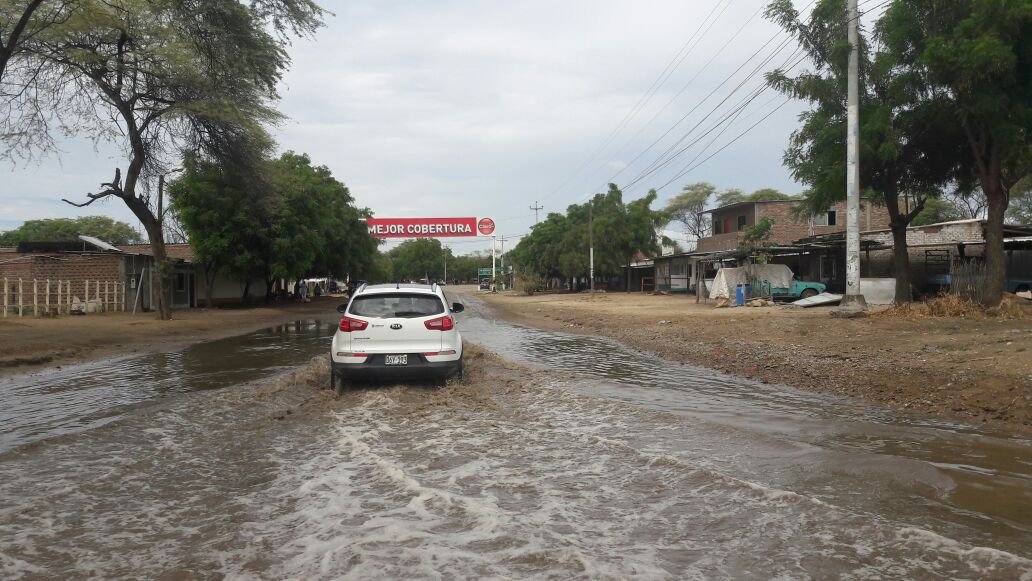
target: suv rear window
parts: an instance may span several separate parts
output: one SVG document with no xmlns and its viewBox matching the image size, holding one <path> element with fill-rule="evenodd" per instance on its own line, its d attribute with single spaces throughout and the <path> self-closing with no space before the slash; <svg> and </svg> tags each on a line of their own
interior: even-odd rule
<svg viewBox="0 0 1032 581">
<path fill-rule="evenodd" d="M 433 295 L 421 294 L 392 293 L 388 294 L 376 294 L 356 297 L 352 302 L 348 312 L 354 315 L 373 318 L 414 318 L 434 315 L 444 313 L 446 308 L 440 299 Z"/>
</svg>

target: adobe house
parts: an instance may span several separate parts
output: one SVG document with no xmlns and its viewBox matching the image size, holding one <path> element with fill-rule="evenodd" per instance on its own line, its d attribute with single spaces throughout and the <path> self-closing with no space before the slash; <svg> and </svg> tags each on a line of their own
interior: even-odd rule
<svg viewBox="0 0 1032 581">
<path fill-rule="evenodd" d="M 733 250 L 737 248 L 743 232 L 766 218 L 771 218 L 774 223 L 771 230 L 770 245 L 786 245 L 802 238 L 845 231 L 846 206 L 844 202 L 835 203 L 828 211 L 816 216 L 804 217 L 797 215 L 801 202 L 797 200 L 779 200 L 777 201 L 743 202 L 732 204 L 703 212 L 712 216 L 712 235 L 698 240 L 696 251 L 701 253 Z M 887 229 L 889 223 L 888 214 L 884 207 L 874 204 L 870 199 L 862 199 L 860 210 L 860 231 Z"/>
</svg>

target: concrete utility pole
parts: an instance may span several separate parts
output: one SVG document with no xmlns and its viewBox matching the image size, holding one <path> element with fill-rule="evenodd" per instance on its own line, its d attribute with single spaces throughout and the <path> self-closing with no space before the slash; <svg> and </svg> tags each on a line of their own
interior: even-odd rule
<svg viewBox="0 0 1032 581">
<path fill-rule="evenodd" d="M 164 202 L 163 204 L 165 179 L 166 175 L 170 175 L 184 170 L 184 168 L 180 167 L 159 175 L 158 192 L 157 217 L 158 222 L 164 238 L 164 224 L 163 220 L 165 211 L 164 210 Z"/>
<path fill-rule="evenodd" d="M 496 244 L 496 236 L 492 236 L 492 260 L 491 279 L 492 290 L 494 290 L 496 274 L 495 258 Z"/>
<path fill-rule="evenodd" d="M 859 185 L 859 40 L 857 0 L 848 0 L 847 11 L 847 38 L 851 48 L 848 64 L 847 125 L 847 165 L 846 188 L 847 192 L 846 241 L 846 293 L 841 303 L 843 307 L 866 310 L 867 306 L 865 299 L 861 293 L 860 284 Z"/>
<path fill-rule="evenodd" d="M 507 286 L 506 285 L 506 281 L 504 259 L 504 252 L 505 236 L 498 236 L 501 243 L 500 260 L 500 265 L 502 273 L 503 287 Z"/>
<path fill-rule="evenodd" d="M 534 204 L 534 205 L 529 208 L 534 211 L 535 211 L 535 224 L 538 224 L 539 220 L 538 219 L 538 211 L 544 208 L 542 207 L 544 206 L 540 206 L 536 200 Z"/>
<path fill-rule="evenodd" d="M 589 203 L 589 266 L 590 288 L 590 293 L 594 294 L 595 289 L 594 274 L 594 258 L 593 235 L 593 199 Z"/>
</svg>

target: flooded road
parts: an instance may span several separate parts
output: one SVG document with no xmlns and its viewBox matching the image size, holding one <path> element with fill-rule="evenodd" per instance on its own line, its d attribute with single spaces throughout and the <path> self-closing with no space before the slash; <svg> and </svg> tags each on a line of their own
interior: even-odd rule
<svg viewBox="0 0 1032 581">
<path fill-rule="evenodd" d="M 1032 444 L 946 423 L 920 422 L 846 400 L 753 383 L 660 360 L 604 339 L 553 333 L 495 322 L 479 302 L 470 298 L 460 326 L 466 338 L 506 358 L 470 350 L 468 382 L 437 390 L 426 386 L 366 387 L 337 400 L 324 390 L 327 363 L 322 359 L 282 374 L 313 354 L 299 346 L 295 362 L 257 356 L 247 377 L 227 376 L 191 385 L 135 372 L 145 391 L 133 405 L 120 390 L 104 391 L 99 382 L 81 416 L 119 411 L 91 424 L 66 407 L 59 421 L 39 421 L 54 400 L 39 394 L 76 391 L 45 374 L 19 388 L 37 394 L 36 408 L 20 403 L 37 424 L 0 428 L 4 438 L 17 430 L 19 445 L 0 454 L 0 576 L 19 578 L 115 577 L 214 578 L 708 578 L 945 578 L 1032 579 Z M 317 356 L 325 347 L 325 335 L 307 333 Z M 239 360 L 223 351 L 222 368 Z"/>
<path fill-rule="evenodd" d="M 118 419 L 141 404 L 188 392 L 220 388 L 269 376 L 292 368 L 307 361 L 314 355 L 326 353 L 326 345 L 336 326 L 323 321 L 309 320 L 274 327 L 245 335 L 195 344 L 186 348 L 167 352 L 145 353 L 46 370 L 38 373 L 0 378 L 0 452 L 34 441 L 94 428 Z"/>
</svg>

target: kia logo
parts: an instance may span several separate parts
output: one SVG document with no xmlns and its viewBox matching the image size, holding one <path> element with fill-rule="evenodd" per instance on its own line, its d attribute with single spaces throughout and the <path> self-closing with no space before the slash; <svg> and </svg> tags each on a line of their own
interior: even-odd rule
<svg viewBox="0 0 1032 581">
<path fill-rule="evenodd" d="M 394 330 L 397 330 L 402 328 L 402 325 L 398 323 L 394 323 L 396 324 L 391 324 L 390 328 Z"/>
</svg>

